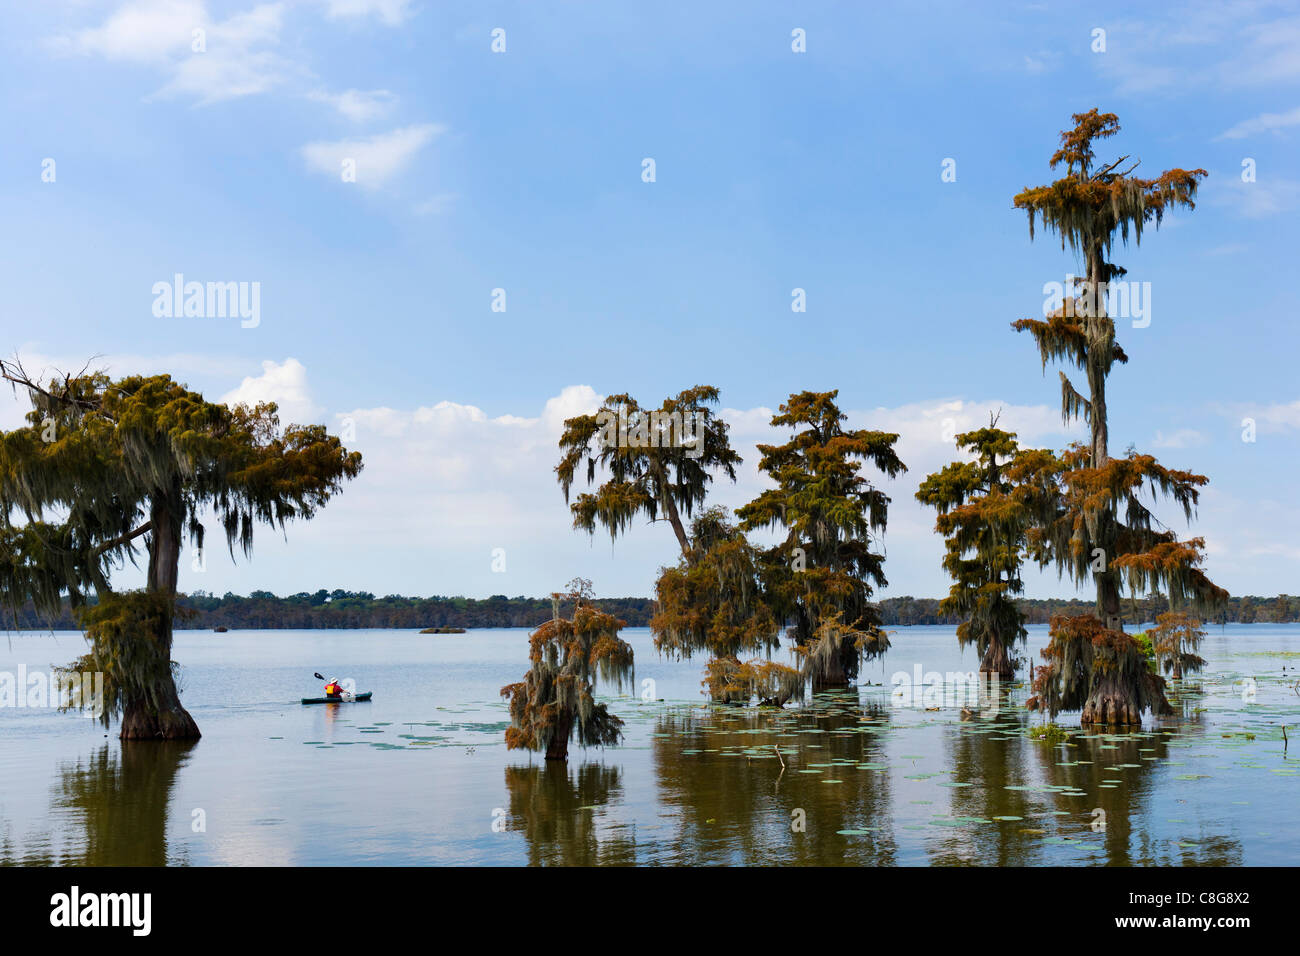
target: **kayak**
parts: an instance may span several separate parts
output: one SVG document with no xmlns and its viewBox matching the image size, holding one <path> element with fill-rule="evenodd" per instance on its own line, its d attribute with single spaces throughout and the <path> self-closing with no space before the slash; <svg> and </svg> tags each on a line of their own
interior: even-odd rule
<svg viewBox="0 0 1300 956">
<path fill-rule="evenodd" d="M 335 704 L 349 702 L 356 702 L 369 701 L 372 696 L 372 691 L 358 694 L 351 698 L 330 697 L 308 698 L 301 699 L 301 704 L 324 704 L 331 703 Z"/>
</svg>

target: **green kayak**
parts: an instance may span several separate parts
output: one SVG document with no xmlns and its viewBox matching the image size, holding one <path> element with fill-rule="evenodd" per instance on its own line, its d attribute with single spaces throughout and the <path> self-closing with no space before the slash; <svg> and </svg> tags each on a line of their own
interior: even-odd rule
<svg viewBox="0 0 1300 956">
<path fill-rule="evenodd" d="M 330 697 L 308 698 L 301 699 L 301 704 L 321 704 L 369 701 L 373 692 L 366 692 L 358 694 L 351 698 Z"/>
</svg>

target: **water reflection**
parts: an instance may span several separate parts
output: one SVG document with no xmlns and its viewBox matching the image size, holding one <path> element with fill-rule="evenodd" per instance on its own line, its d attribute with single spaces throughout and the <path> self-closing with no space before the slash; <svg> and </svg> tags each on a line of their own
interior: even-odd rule
<svg viewBox="0 0 1300 956">
<path fill-rule="evenodd" d="M 1165 826 L 1153 823 L 1157 794 L 1168 782 L 1171 732 L 1072 734 L 1065 740 L 1043 739 L 1029 733 L 1024 713 L 1007 715 L 995 722 L 965 722 L 944 737 L 954 775 L 949 822 L 955 829 L 930 843 L 929 855 L 933 864 L 1030 865 L 1069 862 L 1097 865 L 1231 865 L 1241 860 L 1240 842 L 1225 834 L 1203 834 L 1182 842 Z"/>
<path fill-rule="evenodd" d="M 1072 736 L 1068 746 L 1053 748 L 1053 756 L 1043 756 L 1047 779 L 1054 784 L 1071 784 L 1087 791 L 1093 808 L 1104 811 L 1106 824 L 1102 833 L 1105 865 L 1234 865 L 1241 861 L 1240 842 L 1224 834 L 1198 838 L 1195 846 L 1184 846 L 1175 840 L 1166 826 L 1153 825 L 1154 803 L 1171 769 L 1163 765 L 1171 760 L 1170 742 L 1179 734 L 1168 731 L 1134 734 L 1096 733 Z M 1162 838 L 1153 838 L 1150 834 L 1161 834 Z M 1103 786 L 1118 781 L 1118 786 Z"/>
<path fill-rule="evenodd" d="M 948 764 L 953 767 L 952 782 L 962 785 L 951 788 L 949 817 L 953 820 L 929 845 L 930 862 L 941 865 L 1032 865 L 1045 863 L 1041 824 L 1033 819 L 1042 809 L 1040 796 L 1023 789 L 1005 789 L 1031 780 L 1036 765 L 1033 744 L 1023 736 L 1028 720 L 1024 711 L 1002 706 L 995 720 L 974 719 L 952 726 L 944 736 Z M 998 817 L 1019 818 L 1000 821 Z"/>
<path fill-rule="evenodd" d="M 51 832 L 16 841 L 7 835 L 0 845 L 0 862 L 11 864 L 78 866 L 157 866 L 186 863 L 184 859 L 169 859 L 167 833 L 169 806 L 176 778 L 198 742 L 125 742 L 102 745 L 85 758 L 61 764 L 51 798 Z"/>
<path fill-rule="evenodd" d="M 743 864 L 887 865 L 895 862 L 897 852 L 891 822 L 890 779 L 883 761 L 881 736 L 888 728 L 887 712 L 877 706 L 864 706 L 856 694 L 823 695 L 800 710 L 773 711 L 715 706 L 660 717 L 652 749 L 661 806 L 677 823 L 673 864 Z"/>
<path fill-rule="evenodd" d="M 508 830 L 522 830 L 527 844 L 527 864 L 594 866 L 629 865 L 636 862 L 635 828 L 604 819 L 602 811 L 616 801 L 622 790 L 620 768 L 593 762 L 583 763 L 574 770 L 563 762 L 547 761 L 540 765 L 505 767 L 505 781 L 509 796 Z"/>
</svg>

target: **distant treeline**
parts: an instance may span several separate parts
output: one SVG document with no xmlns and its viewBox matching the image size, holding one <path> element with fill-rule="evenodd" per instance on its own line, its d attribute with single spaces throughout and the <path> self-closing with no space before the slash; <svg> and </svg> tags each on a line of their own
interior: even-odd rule
<svg viewBox="0 0 1300 956">
<path fill-rule="evenodd" d="M 200 591 L 178 597 L 178 628 L 209 629 L 221 626 L 230 629 L 315 629 L 460 627 L 475 628 L 534 627 L 551 617 L 551 599 L 495 595 L 486 599 L 438 596 L 426 598 L 391 595 L 380 598 L 369 592 L 323 591 L 280 597 L 265 591 L 256 591 L 246 597 L 228 593 L 220 597 Z M 1280 623 L 1300 621 L 1300 597 L 1285 595 L 1269 598 L 1249 596 L 1230 598 L 1227 609 L 1212 618 L 1213 622 Z M 884 625 L 890 626 L 923 625 L 956 625 L 958 618 L 938 613 L 939 599 L 904 596 L 880 601 Z M 1055 599 L 1023 599 L 1019 603 L 1031 624 L 1046 624 L 1054 613 L 1089 614 L 1095 609 L 1091 601 Z M 629 597 L 596 600 L 597 607 L 626 621 L 629 627 L 647 627 L 655 609 L 653 599 Z M 1163 596 L 1124 601 L 1124 623 L 1132 625 L 1153 620 L 1155 615 L 1169 609 Z M 17 615 L 19 629 L 76 629 L 74 618 L 66 603 L 63 612 L 54 620 L 35 613 L 30 606 Z M 4 623 L 12 628 L 15 619 L 10 616 Z"/>
<path fill-rule="evenodd" d="M 475 628 L 535 627 L 552 616 L 551 599 L 495 595 L 485 599 L 437 596 L 426 598 L 391 595 L 380 598 L 369 592 L 321 591 L 279 597 L 268 591 L 255 591 L 246 597 L 228 593 L 221 597 L 200 591 L 178 597 L 176 629 L 323 629 L 460 627 Z M 653 600 L 641 598 L 615 598 L 596 601 L 598 607 L 627 621 L 630 626 L 646 626 L 653 613 Z M 55 620 L 35 613 L 29 605 L 18 616 L 19 628 L 75 629 L 75 618 L 65 602 L 64 610 Z M 12 627 L 12 616 L 5 623 Z"/>
<path fill-rule="evenodd" d="M 1283 623 L 1300 621 L 1300 597 L 1282 594 L 1274 598 L 1247 596 L 1230 598 L 1226 608 L 1208 618 L 1214 623 Z M 958 624 L 958 617 L 938 613 L 939 599 L 904 596 L 880 601 L 885 625 Z M 1053 615 L 1095 613 L 1095 602 L 1076 599 L 1021 599 L 1017 603 L 1026 615 L 1028 624 L 1048 624 Z M 1135 625 L 1153 621 L 1157 615 L 1170 610 L 1168 600 L 1163 595 L 1143 598 L 1122 600 L 1122 609 L 1125 625 Z"/>
</svg>

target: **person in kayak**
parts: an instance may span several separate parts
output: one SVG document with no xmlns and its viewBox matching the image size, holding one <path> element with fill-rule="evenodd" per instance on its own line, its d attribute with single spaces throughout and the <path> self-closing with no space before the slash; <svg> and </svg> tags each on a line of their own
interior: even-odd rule
<svg viewBox="0 0 1300 956">
<path fill-rule="evenodd" d="M 331 679 L 325 686 L 325 695 L 330 698 L 342 699 L 345 692 L 343 688 L 337 679 Z"/>
</svg>

